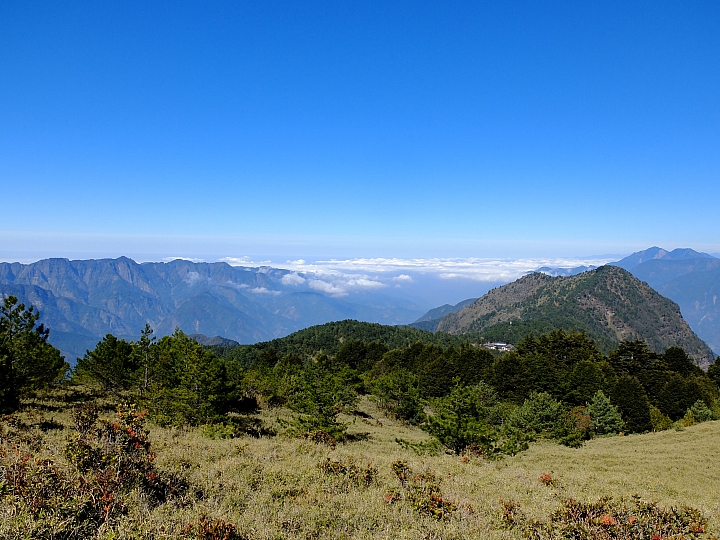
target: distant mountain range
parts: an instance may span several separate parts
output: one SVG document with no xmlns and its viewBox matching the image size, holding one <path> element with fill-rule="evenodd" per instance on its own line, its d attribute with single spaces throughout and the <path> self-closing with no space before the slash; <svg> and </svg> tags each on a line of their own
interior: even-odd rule
<svg viewBox="0 0 720 540">
<path fill-rule="evenodd" d="M 236 341 L 219 336 L 209 337 L 202 334 L 189 334 L 189 337 L 197 341 L 200 345 L 209 346 L 215 346 L 228 347 L 241 345 Z"/>
<path fill-rule="evenodd" d="M 542 273 L 529 274 L 512 283 L 497 288 L 460 310 L 442 317 L 437 326 L 438 331 L 453 334 L 473 333 L 482 335 L 485 339 L 517 342 L 530 332 L 537 334 L 557 328 L 584 330 L 597 342 L 601 349 L 609 350 L 622 340 L 644 339 L 652 350 L 660 352 L 673 345 L 682 346 L 699 365 L 706 366 L 712 362 L 713 354 L 709 347 L 694 333 L 682 317 L 677 304 L 659 294 L 648 285 L 620 267 L 604 266 L 598 269 L 567 277 L 552 277 Z"/>
<path fill-rule="evenodd" d="M 577 266 L 579 267 L 567 268 L 560 268 L 542 267 L 537 269 L 536 271 L 555 277 L 560 276 L 572 276 L 584 272 L 596 269 L 598 266 Z"/>
<path fill-rule="evenodd" d="M 15 295 L 22 301 L 36 306 L 42 315 L 41 322 L 51 329 L 50 341 L 71 359 L 80 356 L 106 334 L 135 339 L 147 323 L 161 336 L 172 333 L 177 326 L 188 334 L 219 336 L 242 343 L 252 343 L 284 336 L 303 328 L 336 320 L 353 319 L 389 324 L 405 324 L 417 318 L 423 310 L 410 301 L 388 296 L 379 291 L 361 291 L 345 297 L 332 296 L 332 287 L 315 276 L 266 267 L 253 268 L 232 266 L 226 263 L 202 263 L 180 260 L 164 263 L 158 262 L 138 263 L 124 256 L 117 259 L 87 260 L 47 259 L 30 264 L 0 263 L 0 296 Z M 330 294 L 318 289 L 330 288 Z"/>
</svg>

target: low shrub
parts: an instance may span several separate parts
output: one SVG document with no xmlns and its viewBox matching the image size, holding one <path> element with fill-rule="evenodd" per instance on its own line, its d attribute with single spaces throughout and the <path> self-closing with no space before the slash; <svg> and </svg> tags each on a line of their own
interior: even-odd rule
<svg viewBox="0 0 720 540">
<path fill-rule="evenodd" d="M 356 465 L 351 457 L 346 464 L 341 461 L 331 460 L 329 458 L 324 461 L 317 464 L 321 471 L 327 475 L 342 477 L 359 486 L 366 487 L 372 485 L 377 480 L 378 470 L 370 464 L 364 467 Z"/>
<path fill-rule="evenodd" d="M 629 502 L 625 499 L 614 500 L 610 497 L 604 497 L 593 503 L 585 503 L 569 499 L 550 515 L 547 523 L 528 519 L 517 503 L 510 501 L 502 501 L 502 520 L 508 528 L 519 529 L 526 538 L 537 540 L 568 538 L 575 540 L 613 540 L 640 539 L 657 540 L 669 538 L 698 539 L 709 537 L 705 534 L 707 520 L 699 510 L 689 507 L 664 509 L 654 503 L 644 502 L 636 494 Z"/>
<path fill-rule="evenodd" d="M 412 450 L 416 455 L 423 456 L 421 455 L 438 456 L 444 452 L 445 448 L 438 440 L 434 439 L 422 442 L 413 442 L 399 438 L 395 438 L 395 442 L 401 446 L 404 450 Z"/>
<path fill-rule="evenodd" d="M 550 473 L 542 473 L 539 477 L 538 479 L 540 483 L 546 486 L 553 486 L 556 484 L 556 480 L 554 479 Z"/>
<path fill-rule="evenodd" d="M 197 524 L 189 524 L 183 531 L 186 535 L 190 535 L 190 537 L 199 540 L 245 540 L 245 538 L 238 533 L 235 526 L 221 519 L 215 519 L 203 514 L 199 519 Z"/>
<path fill-rule="evenodd" d="M 260 419 L 246 416 L 227 416 L 216 422 L 206 424 L 201 427 L 201 432 L 203 436 L 211 439 L 228 439 L 237 438 L 246 435 L 257 438 L 264 436 L 270 436 L 275 435 L 274 431 L 266 427 Z"/>
<path fill-rule="evenodd" d="M 670 429 L 673 425 L 673 421 L 669 417 L 665 415 L 656 407 L 651 405 L 650 410 L 651 423 L 652 423 L 654 432 L 662 431 Z"/>
<path fill-rule="evenodd" d="M 405 461 L 396 461 L 392 463 L 391 468 L 400 483 L 401 491 L 388 491 L 385 496 L 385 502 L 390 504 L 401 500 L 408 502 L 413 509 L 420 514 L 428 515 L 438 520 L 448 519 L 457 508 L 456 504 L 443 497 L 439 480 L 434 473 L 427 471 L 416 475 Z"/>
<path fill-rule="evenodd" d="M 693 412 L 691 409 L 688 409 L 686 413 L 682 419 L 678 423 L 680 427 L 689 427 L 695 425 L 697 422 Z"/>
</svg>

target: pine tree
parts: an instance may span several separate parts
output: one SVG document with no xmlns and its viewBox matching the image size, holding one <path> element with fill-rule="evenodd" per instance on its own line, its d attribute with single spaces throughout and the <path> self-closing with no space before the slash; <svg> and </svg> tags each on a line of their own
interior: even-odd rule
<svg viewBox="0 0 720 540">
<path fill-rule="evenodd" d="M 594 361 L 582 360 L 574 365 L 571 371 L 567 377 L 567 387 L 568 391 L 566 397 L 569 402 L 579 405 L 585 404 L 596 396 L 598 391 L 606 387 L 607 382 L 599 363 Z"/>
<path fill-rule="evenodd" d="M 633 433 L 640 433 L 653 430 L 653 428 L 650 416 L 650 405 L 646 394 L 642 386 L 636 378 L 624 373 L 617 381 L 613 389 L 611 396 L 612 402 L 616 404 L 622 415 L 627 431 Z"/>
<path fill-rule="evenodd" d="M 702 398 L 702 394 L 697 384 L 690 380 L 684 378 L 677 373 L 673 373 L 668 377 L 668 381 L 658 396 L 658 407 L 663 413 L 675 421 L 683 418 L 685 413 L 697 400 Z"/>
<path fill-rule="evenodd" d="M 128 390 L 134 383 L 137 366 L 134 362 L 133 353 L 133 345 L 123 339 L 119 339 L 108 333 L 96 346 L 93 351 L 87 351 L 83 358 L 79 359 L 73 373 L 73 379 L 83 382 L 97 383 L 106 391 Z"/>
<path fill-rule="evenodd" d="M 48 343 L 49 331 L 42 325 L 36 326 L 39 316 L 32 305 L 28 308 L 14 296 L 7 296 L 0 307 L 0 413 L 13 412 L 19 405 L 19 400 L 22 394 L 45 386 L 62 377 L 68 368 L 59 350 Z"/>
<path fill-rule="evenodd" d="M 599 389 L 594 395 L 591 402 L 587 405 L 587 412 L 590 416 L 592 420 L 592 427 L 594 432 L 599 435 L 614 434 L 623 430 L 624 426 L 623 420 L 618 408 L 613 405 L 608 397 Z"/>
<path fill-rule="evenodd" d="M 676 346 L 672 346 L 665 351 L 662 358 L 669 370 L 679 373 L 683 376 L 686 377 L 692 373 L 696 368 L 692 360 L 682 348 Z"/>
<path fill-rule="evenodd" d="M 497 440 L 497 436 L 486 421 L 488 409 L 493 403 L 495 396 L 487 385 L 481 384 L 474 386 L 463 386 L 457 385 L 447 396 L 433 400 L 432 405 L 434 412 L 428 419 L 428 431 L 436 437 L 442 444 L 456 452 L 460 452 L 471 445 L 479 445 L 486 453 L 491 453 Z"/>
</svg>

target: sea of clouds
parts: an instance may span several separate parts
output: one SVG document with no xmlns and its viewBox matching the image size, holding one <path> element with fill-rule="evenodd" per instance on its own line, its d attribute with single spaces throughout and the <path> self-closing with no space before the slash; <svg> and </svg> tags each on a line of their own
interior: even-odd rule
<svg viewBox="0 0 720 540">
<path fill-rule="evenodd" d="M 481 258 L 371 258 L 330 259 L 309 261 L 302 259 L 277 261 L 269 260 L 254 260 L 249 257 L 224 257 L 219 260 L 235 266 L 280 268 L 290 272 L 281 278 L 282 285 L 289 288 L 303 287 L 335 297 L 343 297 L 363 291 L 384 292 L 394 296 L 403 292 L 416 298 L 425 299 L 430 306 L 439 301 L 446 302 L 458 301 L 483 294 L 492 287 L 511 282 L 528 273 L 543 268 L 573 268 L 581 266 L 599 266 L 618 259 L 612 256 L 578 258 L 533 258 L 515 259 Z"/>
</svg>

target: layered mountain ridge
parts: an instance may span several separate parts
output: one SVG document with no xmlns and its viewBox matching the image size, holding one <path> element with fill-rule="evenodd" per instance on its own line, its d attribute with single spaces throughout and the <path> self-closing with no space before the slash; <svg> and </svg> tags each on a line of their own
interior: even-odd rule
<svg viewBox="0 0 720 540">
<path fill-rule="evenodd" d="M 34 305 L 42 315 L 41 322 L 51 329 L 51 341 L 69 357 L 80 356 L 107 333 L 134 339 L 148 323 L 159 335 L 170 334 L 178 327 L 189 334 L 219 335 L 242 343 L 251 343 L 283 336 L 312 325 L 351 318 L 389 324 L 406 324 L 423 312 L 414 303 L 375 292 L 371 295 L 358 293 L 349 298 L 333 297 L 311 289 L 304 278 L 290 271 L 265 267 L 236 267 L 223 262 L 201 263 L 178 259 L 167 263 L 157 262 L 138 263 L 126 257 L 114 259 L 88 260 L 46 259 L 31 264 L 0 263 L 0 295 L 15 295 L 23 302 Z"/>
</svg>

